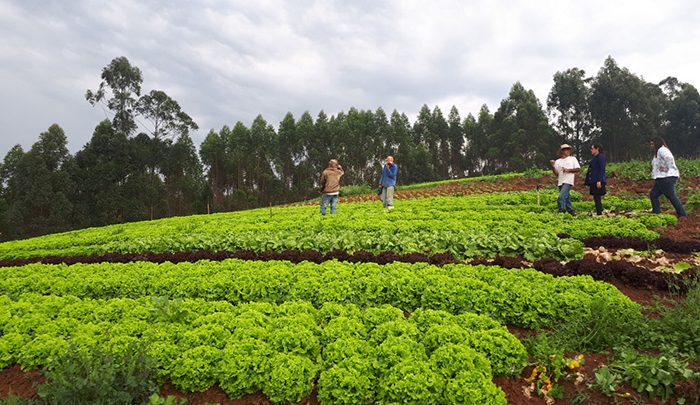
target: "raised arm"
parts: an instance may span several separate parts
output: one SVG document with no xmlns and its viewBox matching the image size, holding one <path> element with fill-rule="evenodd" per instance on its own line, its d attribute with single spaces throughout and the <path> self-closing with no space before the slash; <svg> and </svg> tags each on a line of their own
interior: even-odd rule
<svg viewBox="0 0 700 405">
<path fill-rule="evenodd" d="M 550 165 L 555 176 L 559 174 L 557 170 L 555 161 L 554 160 L 550 160 Z"/>
</svg>

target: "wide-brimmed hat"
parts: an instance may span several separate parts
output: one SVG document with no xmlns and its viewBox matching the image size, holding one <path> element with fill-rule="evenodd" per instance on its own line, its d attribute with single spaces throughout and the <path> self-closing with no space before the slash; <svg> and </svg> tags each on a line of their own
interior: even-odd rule
<svg viewBox="0 0 700 405">
<path fill-rule="evenodd" d="M 560 150 L 569 149 L 574 149 L 571 145 L 567 144 L 563 144 L 560 146 Z"/>
</svg>

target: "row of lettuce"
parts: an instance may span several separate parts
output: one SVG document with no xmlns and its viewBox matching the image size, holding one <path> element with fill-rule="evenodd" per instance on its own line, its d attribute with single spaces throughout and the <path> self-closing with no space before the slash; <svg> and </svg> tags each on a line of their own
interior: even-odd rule
<svg viewBox="0 0 700 405">
<path fill-rule="evenodd" d="M 538 206 L 536 192 L 512 192 L 481 196 L 447 197 L 403 201 L 395 211 L 386 212 L 369 203 L 344 204 L 337 215 L 322 217 L 312 207 L 290 207 L 175 218 L 94 228 L 0 244 L 0 260 L 24 259 L 36 257 L 97 255 L 111 253 L 173 252 L 201 250 L 222 251 L 249 250 L 257 251 L 314 249 L 326 252 L 338 249 L 349 251 L 365 250 L 375 253 L 390 251 L 397 253 L 436 253 L 449 252 L 459 259 L 481 256 L 519 255 L 531 260 L 547 257 L 562 259 L 580 258 L 583 253 L 581 239 L 596 236 L 636 237 L 651 240 L 659 235 L 651 229 L 676 223 L 673 216 L 640 213 L 642 200 L 609 198 L 606 204 L 614 209 L 633 212 L 628 216 L 593 217 L 582 215 L 574 217 L 557 213 L 551 202 L 555 200 L 554 193 L 545 193 L 540 199 L 551 203 Z M 570 238 L 560 239 L 557 234 L 568 234 Z"/>
<path fill-rule="evenodd" d="M 221 262 L 96 264 L 60 265 L 36 264 L 0 269 L 0 368 L 19 363 L 25 369 L 46 366 L 70 351 L 88 352 L 97 347 L 119 359 L 140 348 L 152 362 L 159 382 L 170 381 L 182 391 L 202 391 L 217 383 L 232 399 L 260 390 L 275 403 L 296 402 L 309 395 L 316 386 L 321 404 L 397 403 L 506 404 L 504 393 L 491 382 L 494 376 L 517 375 L 528 361 L 524 346 L 501 325 L 510 324 L 533 328 L 553 328 L 565 320 L 590 316 L 594 305 L 603 302 L 622 317 L 640 313 L 640 307 L 609 285 L 586 277 L 556 278 L 534 271 L 463 265 L 437 267 L 426 264 L 395 263 L 383 266 L 330 261 L 323 264 L 226 260 Z"/>
<path fill-rule="evenodd" d="M 451 184 L 468 183 L 476 181 L 487 181 L 491 182 L 495 181 L 526 177 L 535 178 L 546 176 L 551 174 L 551 170 L 542 170 L 533 168 L 523 173 L 512 173 L 455 179 L 443 180 L 431 182 L 413 184 L 401 187 L 401 189 L 408 190 L 430 188 L 447 184 Z M 606 168 L 607 173 L 616 177 L 623 177 L 628 179 L 637 181 L 650 180 L 652 167 L 650 160 L 636 161 L 613 163 L 609 163 Z M 700 177 L 700 159 L 676 159 L 676 163 L 683 178 L 695 178 Z"/>
<path fill-rule="evenodd" d="M 153 361 L 161 382 L 168 380 L 183 391 L 196 393 L 217 383 L 232 399 L 261 390 L 274 403 L 297 402 L 311 393 L 317 380 L 319 400 L 331 404 L 394 403 L 441 403 L 506 404 L 503 392 L 492 383 L 493 375 L 505 375 L 520 371 L 526 362 L 526 351 L 520 342 L 497 322 L 487 317 L 468 313 L 455 316 L 445 311 L 419 310 L 406 319 L 402 310 L 389 306 L 361 309 L 357 305 L 326 303 L 319 310 L 308 302 L 290 301 L 283 304 L 257 303 L 234 305 L 223 301 L 151 299 L 147 298 L 98 300 L 26 294 L 15 300 L 0 296 L 0 367 L 18 363 L 27 368 L 39 367 L 70 350 L 88 350 L 97 346 L 119 358 L 140 345 Z"/>
<path fill-rule="evenodd" d="M 247 261 L 230 259 L 220 262 L 208 261 L 158 264 L 147 262 L 62 265 L 33 264 L 20 267 L 0 268 L 0 294 L 15 296 L 26 293 L 50 295 L 68 295 L 91 299 L 136 298 L 147 296 L 166 296 L 180 298 L 222 300 L 236 305 L 249 302 L 281 303 L 297 300 L 308 302 L 318 308 L 327 303 L 351 304 L 366 307 L 389 305 L 411 312 L 420 309 L 444 310 L 454 314 L 469 312 L 485 315 L 506 324 L 536 329 L 550 327 L 568 319 L 588 316 L 592 302 L 600 301 L 612 306 L 621 313 L 638 310 L 638 306 L 609 284 L 594 280 L 590 277 L 554 277 L 535 270 L 505 269 L 495 266 L 450 265 L 438 267 L 423 263 L 410 264 L 397 262 L 385 265 L 370 263 L 351 263 L 332 261 L 319 264 L 304 262 L 296 265 L 285 261 Z"/>
</svg>

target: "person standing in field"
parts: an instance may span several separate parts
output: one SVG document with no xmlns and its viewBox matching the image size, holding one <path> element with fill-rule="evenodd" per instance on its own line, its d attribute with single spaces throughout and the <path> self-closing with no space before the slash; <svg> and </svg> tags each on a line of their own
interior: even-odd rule
<svg viewBox="0 0 700 405">
<path fill-rule="evenodd" d="M 661 213 L 659 196 L 663 195 L 667 197 L 673 206 L 678 217 L 686 217 L 686 212 L 682 203 L 677 196 L 675 192 L 675 186 L 680 176 L 674 157 L 662 137 L 655 137 L 649 142 L 650 148 L 654 153 L 652 161 L 652 178 L 656 181 L 649 195 L 651 201 L 653 213 L 657 214 Z"/>
<path fill-rule="evenodd" d="M 396 183 L 397 171 L 398 170 L 397 166 L 394 162 L 393 156 L 386 156 L 386 163 L 383 167 L 382 172 L 379 182 L 379 186 L 381 189 L 381 199 L 384 206 L 385 207 L 390 210 L 394 208 L 393 201 L 394 192 Z"/>
<path fill-rule="evenodd" d="M 328 162 L 327 168 L 322 172 L 320 181 L 322 194 L 320 210 L 321 215 L 326 215 L 326 208 L 330 203 L 330 214 L 335 214 L 340 190 L 340 179 L 344 174 L 344 172 L 337 160 L 333 159 Z"/>
<path fill-rule="evenodd" d="M 589 163 L 584 183 L 585 185 L 589 186 L 589 192 L 593 197 L 597 215 L 601 215 L 603 211 L 602 196 L 606 194 L 606 159 L 600 144 L 593 144 L 591 147 L 591 153 L 593 157 Z"/>
<path fill-rule="evenodd" d="M 576 215 L 571 202 L 570 192 L 574 185 L 575 173 L 580 172 L 580 166 L 578 161 L 575 157 L 571 156 L 573 149 L 569 144 L 561 144 L 559 153 L 560 157 L 555 161 L 550 159 L 550 164 L 555 175 L 558 175 L 558 187 L 560 191 L 557 202 L 559 212 L 567 212 L 574 216 Z"/>
</svg>

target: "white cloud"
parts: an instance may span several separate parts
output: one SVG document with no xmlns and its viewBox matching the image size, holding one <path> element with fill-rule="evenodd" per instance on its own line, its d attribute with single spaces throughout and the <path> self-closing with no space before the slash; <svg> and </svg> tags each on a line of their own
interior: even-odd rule
<svg viewBox="0 0 700 405">
<path fill-rule="evenodd" d="M 115 57 L 125 55 L 144 75 L 143 90 L 162 89 L 179 101 L 184 110 L 196 119 L 201 129 L 193 136 L 198 144 L 210 129 L 234 124 L 238 119 L 248 124 L 260 113 L 275 127 L 288 110 L 298 117 L 307 109 L 314 117 L 321 109 L 330 115 L 350 108 L 398 110 L 414 117 L 422 104 L 439 105 L 446 117 L 452 104 L 457 106 L 463 118 L 486 102 L 493 112 L 516 80 L 535 91 L 544 104 L 554 72 L 576 66 L 593 76 L 610 54 L 619 64 L 655 83 L 670 75 L 700 86 L 700 55 L 696 52 L 700 31 L 700 12 L 691 0 L 660 3 L 653 1 L 472 1 L 440 0 L 428 3 L 421 1 L 243 1 L 155 2 L 86 0 L 66 2 L 0 0 L 0 155 L 17 142 L 28 148 L 54 121 L 65 129 L 73 152 L 88 141 L 103 112 L 84 101 L 85 90 L 99 85 L 101 70 Z"/>
</svg>

